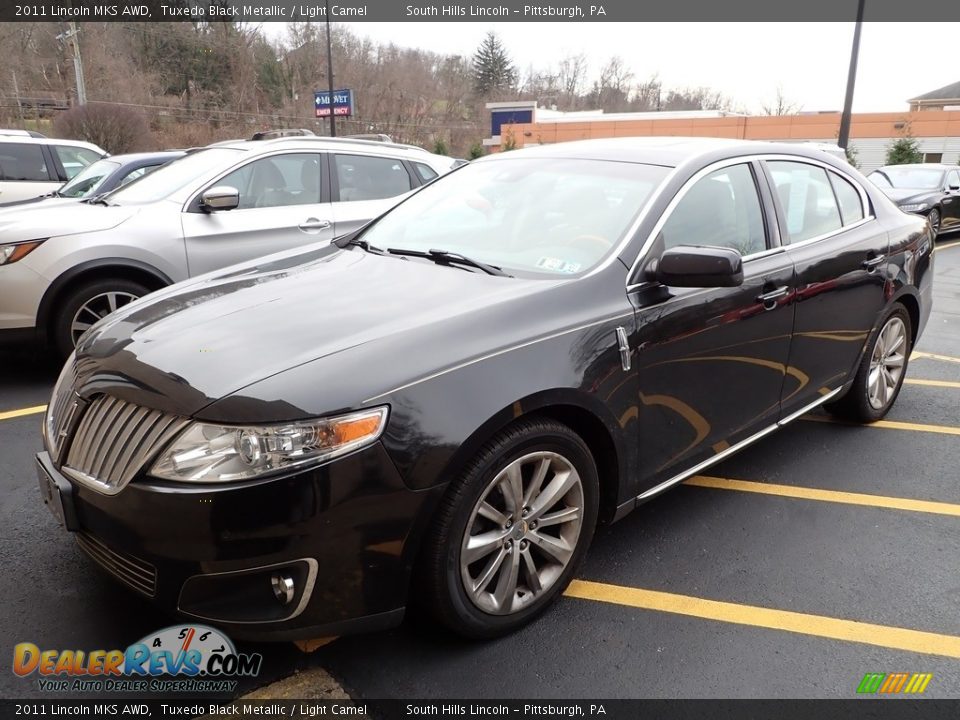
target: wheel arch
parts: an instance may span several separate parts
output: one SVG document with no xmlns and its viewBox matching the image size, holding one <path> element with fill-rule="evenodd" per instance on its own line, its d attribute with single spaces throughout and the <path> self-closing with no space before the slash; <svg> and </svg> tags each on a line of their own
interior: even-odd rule
<svg viewBox="0 0 960 720">
<path fill-rule="evenodd" d="M 154 291 L 172 284 L 173 280 L 164 273 L 144 262 L 122 258 L 103 258 L 82 263 L 68 270 L 55 279 L 46 290 L 39 306 L 36 326 L 44 339 L 49 340 L 51 324 L 55 316 L 55 310 L 70 291 L 85 283 L 106 278 L 116 278 L 138 282 Z"/>
</svg>

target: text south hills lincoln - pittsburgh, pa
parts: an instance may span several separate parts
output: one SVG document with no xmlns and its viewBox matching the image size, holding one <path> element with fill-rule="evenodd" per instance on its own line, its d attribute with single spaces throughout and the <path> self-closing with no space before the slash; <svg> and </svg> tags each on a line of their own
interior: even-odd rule
<svg viewBox="0 0 960 720">
<path fill-rule="evenodd" d="M 433 4 L 415 5 L 409 4 L 405 6 L 406 17 L 443 17 L 447 18 L 466 17 L 546 17 L 576 19 L 587 17 L 604 17 L 607 13 L 601 4 L 585 5 L 573 5 L 564 7 L 533 5 L 511 8 L 505 5 L 454 5 Z"/>
</svg>

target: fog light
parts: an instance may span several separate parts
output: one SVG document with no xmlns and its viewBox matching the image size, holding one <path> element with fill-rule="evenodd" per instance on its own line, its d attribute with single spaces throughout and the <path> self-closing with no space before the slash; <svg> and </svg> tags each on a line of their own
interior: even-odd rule
<svg viewBox="0 0 960 720">
<path fill-rule="evenodd" d="M 281 604 L 286 605 L 290 603 L 293 599 L 295 594 L 295 584 L 293 578 L 288 575 L 280 573 L 274 573 L 271 578 L 271 582 L 274 595 Z"/>
</svg>

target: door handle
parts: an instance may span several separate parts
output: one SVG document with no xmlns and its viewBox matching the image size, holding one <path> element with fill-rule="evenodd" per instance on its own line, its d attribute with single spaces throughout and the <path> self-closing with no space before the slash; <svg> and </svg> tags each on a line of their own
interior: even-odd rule
<svg viewBox="0 0 960 720">
<path fill-rule="evenodd" d="M 756 301 L 763 304 L 766 310 L 772 310 L 776 308 L 778 300 L 787 296 L 790 290 L 788 286 L 782 286 L 757 296 Z"/>
<path fill-rule="evenodd" d="M 867 270 L 871 273 L 875 271 L 878 266 L 883 263 L 886 259 L 885 255 L 880 255 L 875 257 L 868 259 L 862 262 L 862 267 Z"/>
<path fill-rule="evenodd" d="M 306 232 L 313 231 L 318 231 L 330 228 L 331 226 L 331 222 L 326 220 L 320 220 L 316 218 L 308 218 L 298 226 L 301 230 Z"/>
</svg>

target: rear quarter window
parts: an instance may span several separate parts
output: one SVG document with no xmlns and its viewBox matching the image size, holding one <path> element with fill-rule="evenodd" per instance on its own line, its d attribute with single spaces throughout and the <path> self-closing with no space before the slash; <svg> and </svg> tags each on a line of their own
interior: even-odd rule
<svg viewBox="0 0 960 720">
<path fill-rule="evenodd" d="M 0 143 L 0 180 L 7 181 L 27 181 L 50 182 L 51 180 L 44 154 L 40 145 L 22 143 Z"/>
</svg>

